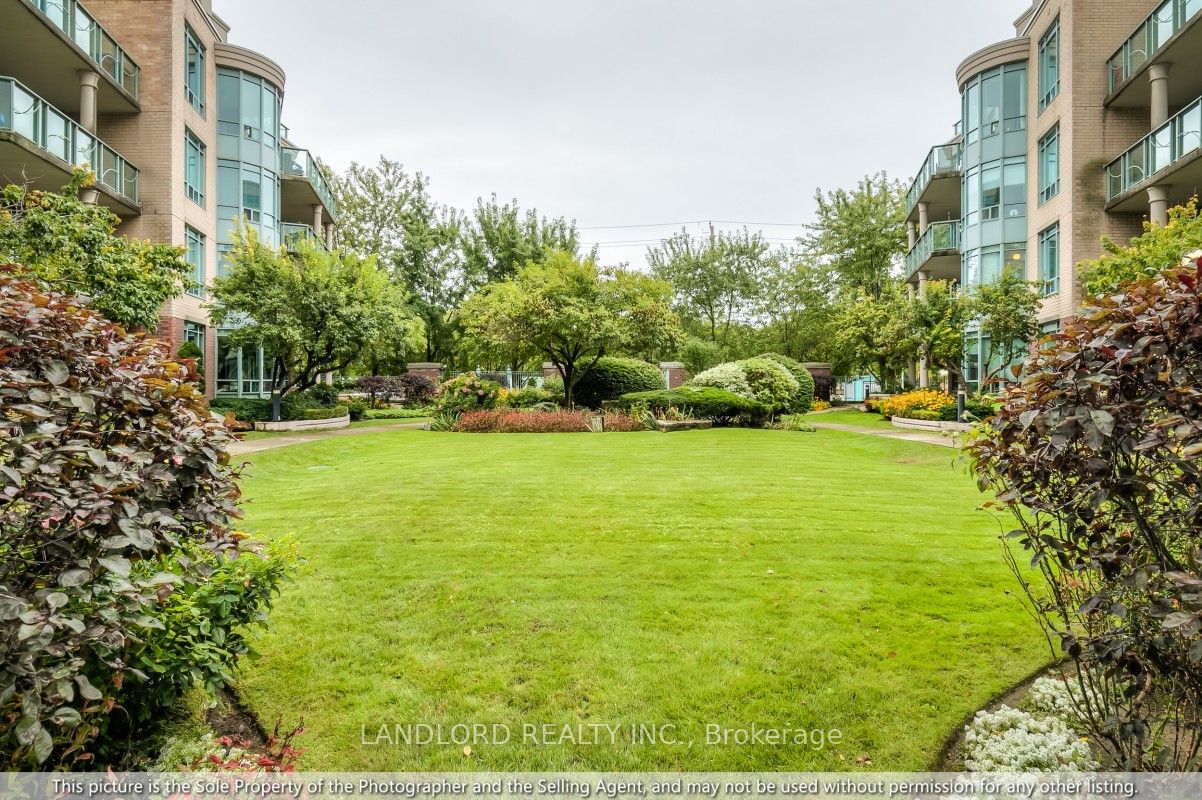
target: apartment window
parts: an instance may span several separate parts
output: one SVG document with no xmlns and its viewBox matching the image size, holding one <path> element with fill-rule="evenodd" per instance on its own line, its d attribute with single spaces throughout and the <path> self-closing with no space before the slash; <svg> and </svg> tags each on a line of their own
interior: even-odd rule
<svg viewBox="0 0 1202 800">
<path fill-rule="evenodd" d="M 1056 223 L 1039 234 L 1039 273 L 1042 295 L 1046 297 L 1058 293 L 1060 272 L 1059 224 Z"/>
<path fill-rule="evenodd" d="M 185 95 L 189 103 L 199 112 L 203 115 L 205 111 L 205 49 L 190 26 L 185 25 Z"/>
<path fill-rule="evenodd" d="M 1059 166 L 1059 127 L 1057 123 L 1039 142 L 1039 166 L 1038 170 L 1039 190 L 1039 198 L 1041 205 L 1058 194 L 1060 173 Z"/>
<path fill-rule="evenodd" d="M 1060 331 L 1060 320 L 1051 320 L 1040 324 L 1040 336 L 1042 337 L 1057 333 Z"/>
<path fill-rule="evenodd" d="M 196 345 L 203 354 L 205 350 L 205 327 L 203 324 L 190 321 L 185 321 L 184 326 L 184 340 Z"/>
<path fill-rule="evenodd" d="M 1060 54 L 1059 19 L 1057 18 L 1045 33 L 1039 43 L 1039 107 L 1041 112 L 1058 94 L 1060 86 L 1059 79 Z"/>
<path fill-rule="evenodd" d="M 190 130 L 185 129 L 185 190 L 187 197 L 202 207 L 205 205 L 205 147 Z"/>
<path fill-rule="evenodd" d="M 191 278 L 197 285 L 193 288 L 188 289 L 188 294 L 198 297 L 204 297 L 205 273 L 205 236 L 186 225 L 185 230 L 186 244 L 185 249 L 185 260 L 192 268 Z"/>
</svg>

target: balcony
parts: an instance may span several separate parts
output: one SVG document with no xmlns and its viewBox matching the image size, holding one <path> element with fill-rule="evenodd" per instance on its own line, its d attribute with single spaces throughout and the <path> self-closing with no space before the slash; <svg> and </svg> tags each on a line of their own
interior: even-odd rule
<svg viewBox="0 0 1202 800">
<path fill-rule="evenodd" d="M 959 221 L 945 221 L 931 224 L 918 240 L 915 245 L 905 257 L 905 273 L 907 282 L 916 281 L 916 274 L 920 271 L 926 271 L 931 280 L 958 280 L 960 276 L 960 239 L 961 225 Z"/>
<path fill-rule="evenodd" d="M 73 113 L 79 111 L 80 95 L 79 70 L 93 71 L 101 75 L 97 97 L 98 114 L 135 113 L 139 110 L 139 86 L 140 70 L 137 64 L 76 0 L 11 0 L 0 4 L 0 51 L 4 56 L 4 65 L 28 83 L 35 85 L 40 93 L 57 107 Z"/>
<path fill-rule="evenodd" d="M 58 191 L 69 181 L 74 167 L 86 167 L 96 174 L 96 186 L 102 203 L 121 216 L 133 216 L 140 213 L 138 190 L 139 171 L 109 146 L 86 131 L 68 116 L 12 78 L 0 77 L 0 177 L 4 182 L 27 183 L 38 189 Z"/>
<path fill-rule="evenodd" d="M 326 177 L 308 150 L 286 147 L 281 147 L 281 213 L 284 220 L 309 223 L 315 220 L 313 205 L 322 205 L 322 225 L 337 221 L 336 202 Z"/>
<path fill-rule="evenodd" d="M 1110 95 L 1106 104 L 1118 108 L 1144 108 L 1150 106 L 1150 90 L 1148 80 L 1135 80 L 1149 65 L 1158 63 L 1173 64 L 1169 82 L 1171 107 L 1181 105 L 1202 92 L 1202 76 L 1194 66 L 1197 62 L 1196 55 L 1202 45 L 1202 26 L 1196 24 L 1202 7 L 1202 0 L 1165 0 L 1144 20 L 1111 57 L 1107 62 Z"/>
<path fill-rule="evenodd" d="M 917 207 L 921 201 L 927 203 L 929 216 L 940 217 L 959 213 L 961 198 L 960 180 L 962 160 L 962 146 L 958 143 L 935 146 L 930 151 L 907 193 L 906 210 L 908 221 L 918 221 Z"/>
<path fill-rule="evenodd" d="M 301 242 L 307 241 L 315 245 L 318 249 L 325 250 L 325 242 L 324 237 L 318 236 L 310 225 L 291 223 L 283 223 L 281 227 L 283 244 L 289 252 L 297 252 Z"/>
<path fill-rule="evenodd" d="M 1169 183 L 1180 188 L 1176 195 L 1170 190 L 1170 204 L 1183 203 L 1202 180 L 1202 106 L 1200 97 L 1105 167 L 1107 186 L 1106 198 L 1108 210 L 1137 212 L 1146 210 L 1147 199 L 1139 191 L 1160 182 Z"/>
</svg>

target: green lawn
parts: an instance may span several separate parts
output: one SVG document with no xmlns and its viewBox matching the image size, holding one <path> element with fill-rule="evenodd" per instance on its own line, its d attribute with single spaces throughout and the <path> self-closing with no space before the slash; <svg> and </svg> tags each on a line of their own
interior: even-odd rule
<svg viewBox="0 0 1202 800">
<path fill-rule="evenodd" d="M 870 429 L 888 429 L 895 430 L 889 420 L 885 420 L 878 413 L 868 413 L 852 408 L 842 408 L 810 416 L 811 422 L 819 422 L 832 423 Z"/>
<path fill-rule="evenodd" d="M 333 770 L 629 770 L 918 769 L 930 766 L 944 739 L 966 715 L 1040 666 L 1049 656 L 1039 632 L 1012 594 L 993 519 L 975 508 L 981 498 L 948 449 L 851 433 L 727 430 L 666 434 L 467 435 L 396 430 L 257 453 L 246 479 L 249 530 L 268 537 L 295 531 L 309 564 L 279 602 L 259 647 L 263 656 L 240 677 L 238 692 L 267 726 L 304 717 L 305 767 Z M 402 746 L 374 745 L 380 728 L 409 724 L 485 723 L 511 725 L 509 744 Z M 840 730 L 843 742 L 819 750 L 807 744 L 706 744 L 706 724 Z M 521 725 L 625 725 L 619 745 L 528 745 Z M 637 725 L 668 726 L 672 744 L 633 743 L 627 731 Z"/>
</svg>

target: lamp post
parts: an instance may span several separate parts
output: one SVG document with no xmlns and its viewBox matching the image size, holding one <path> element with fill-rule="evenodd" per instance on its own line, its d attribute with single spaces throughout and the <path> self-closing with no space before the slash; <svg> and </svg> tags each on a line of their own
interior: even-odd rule
<svg viewBox="0 0 1202 800">
<path fill-rule="evenodd" d="M 962 386 L 958 387 L 956 399 L 957 413 L 956 420 L 959 424 L 964 422 L 964 418 L 966 402 L 966 392 Z"/>
</svg>

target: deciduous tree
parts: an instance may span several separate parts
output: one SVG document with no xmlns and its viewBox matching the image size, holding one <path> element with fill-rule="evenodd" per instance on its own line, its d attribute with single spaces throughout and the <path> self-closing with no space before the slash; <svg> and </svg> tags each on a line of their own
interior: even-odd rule
<svg viewBox="0 0 1202 800">
<path fill-rule="evenodd" d="M 495 350 L 530 348 L 554 364 L 563 378 L 566 400 L 571 407 L 575 383 L 597 360 L 609 353 L 626 353 L 649 357 L 654 353 L 671 352 L 679 336 L 679 324 L 670 307 L 671 289 L 666 283 L 642 274 L 616 269 L 601 270 L 591 258 L 581 260 L 569 252 L 555 251 L 540 262 L 529 261 L 511 279 L 489 283 L 467 300 L 459 314 L 467 334 Z"/>
</svg>

